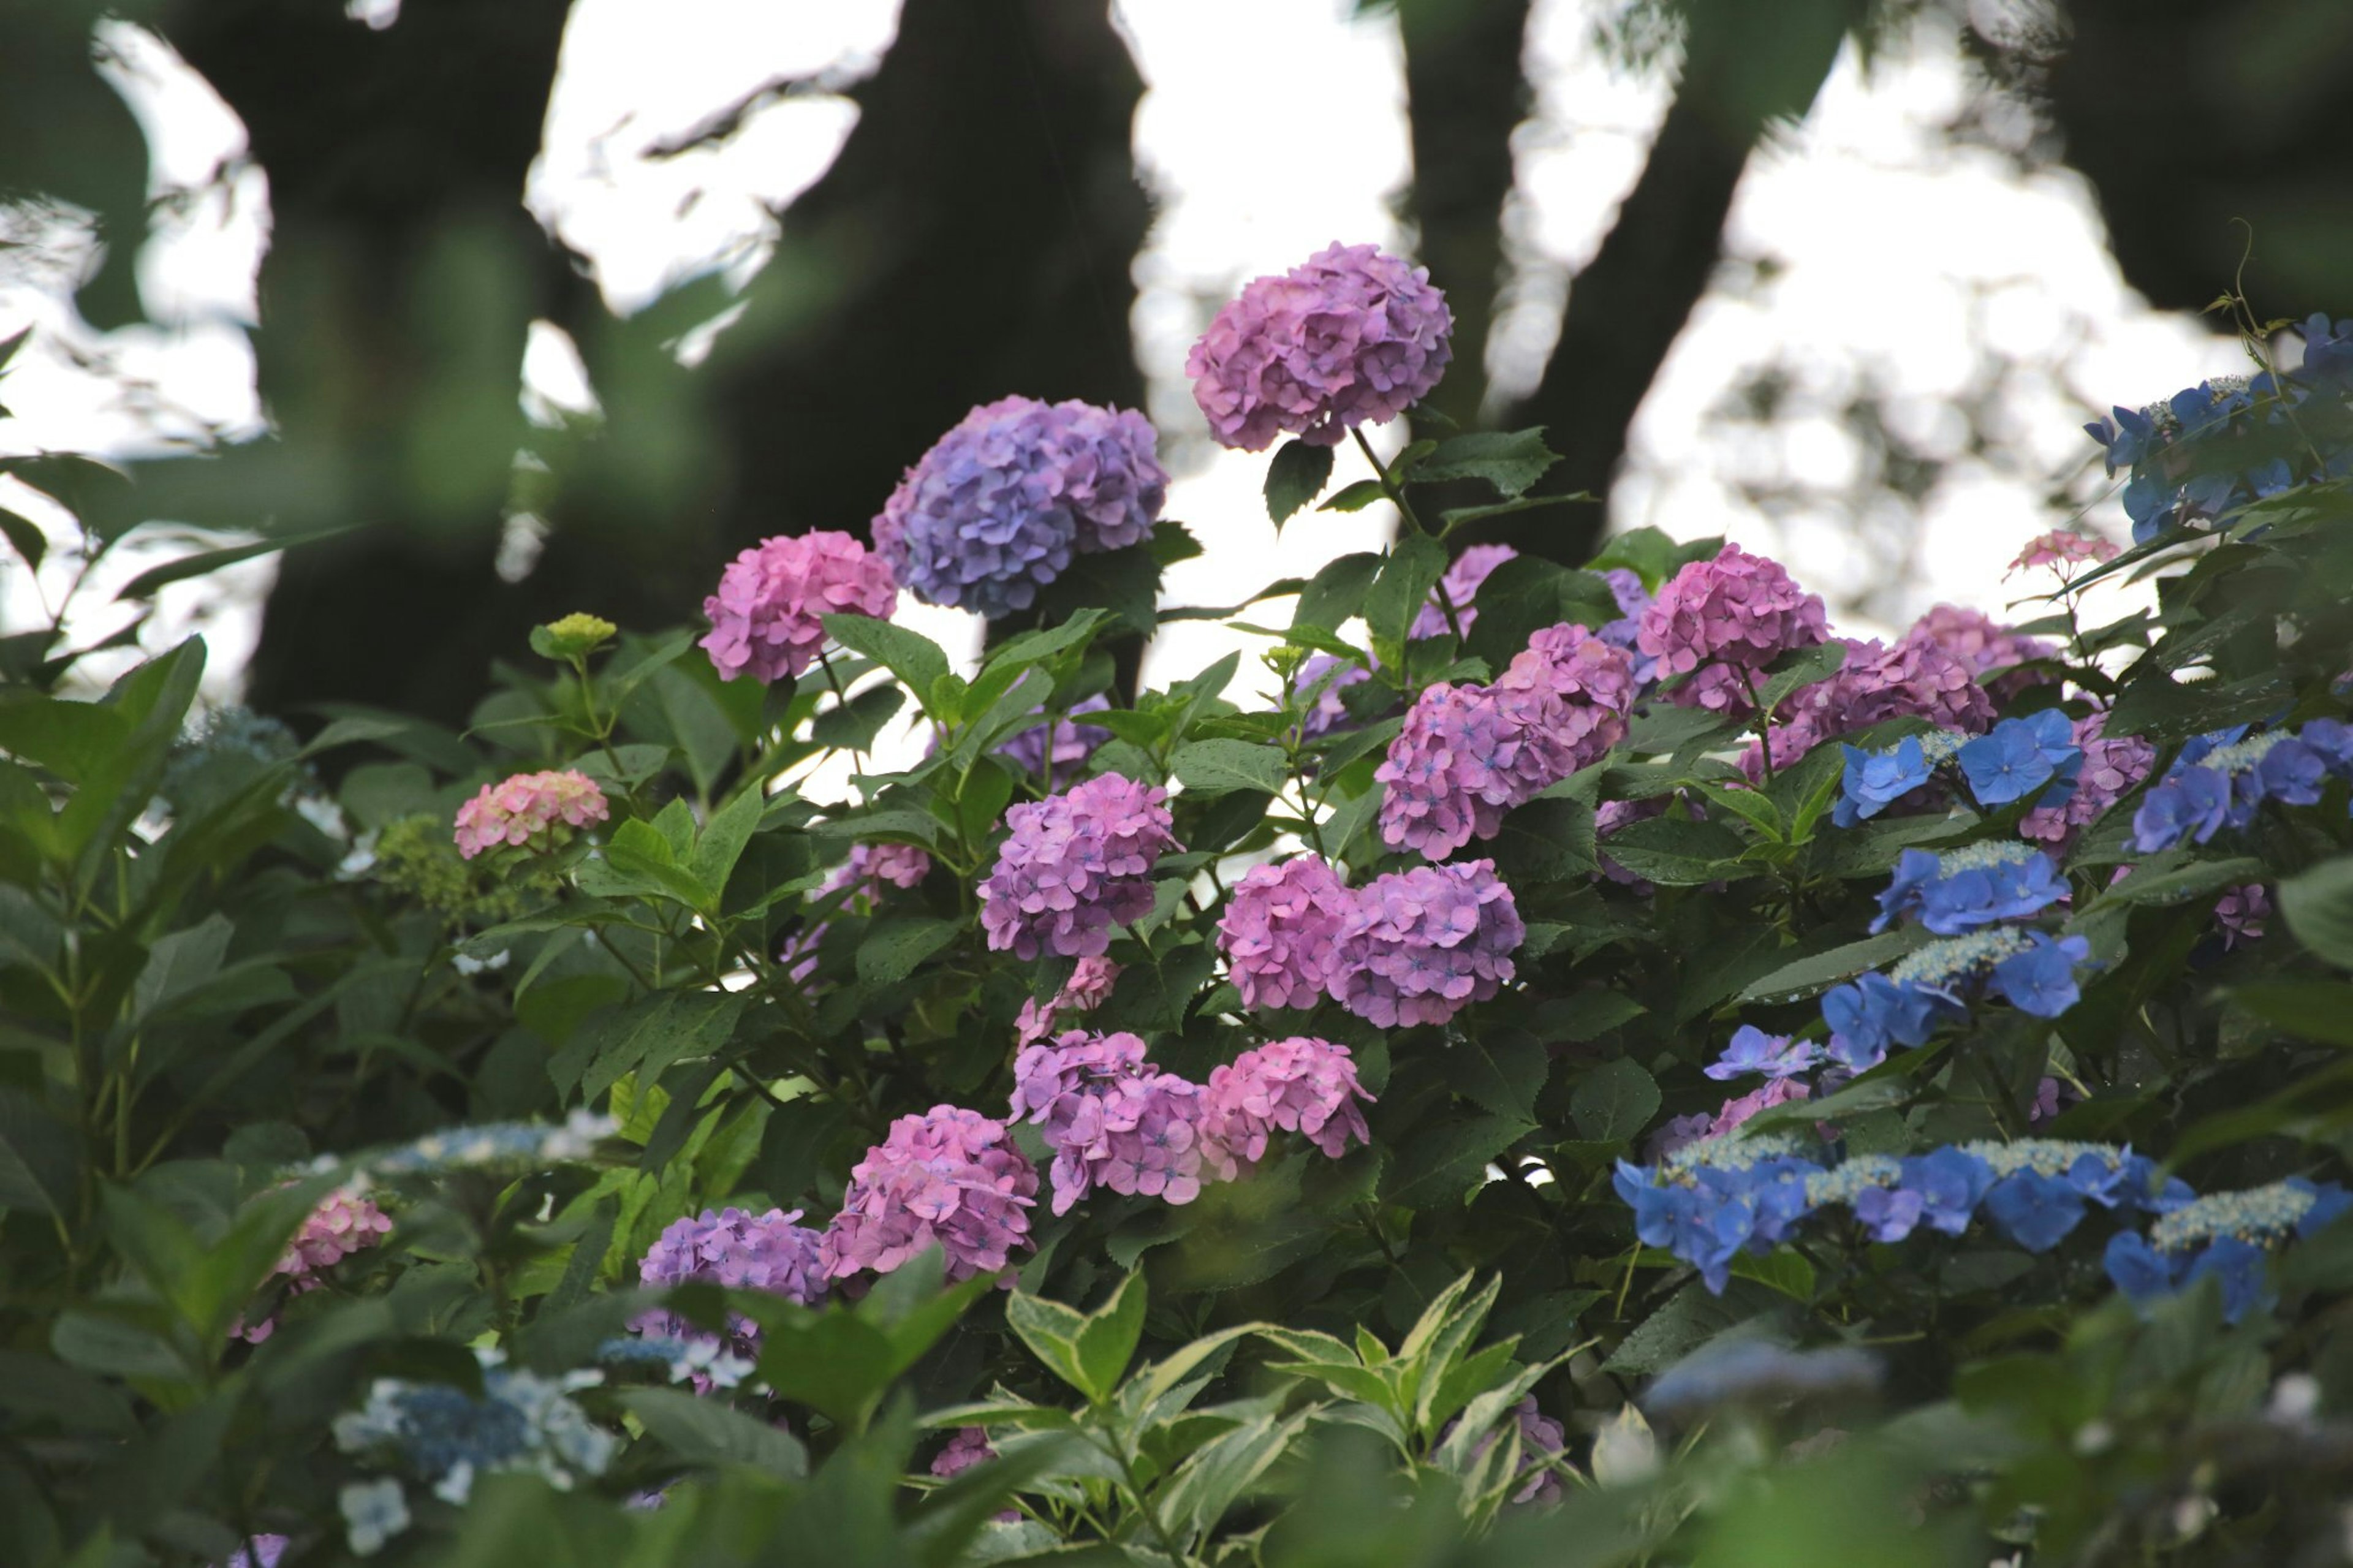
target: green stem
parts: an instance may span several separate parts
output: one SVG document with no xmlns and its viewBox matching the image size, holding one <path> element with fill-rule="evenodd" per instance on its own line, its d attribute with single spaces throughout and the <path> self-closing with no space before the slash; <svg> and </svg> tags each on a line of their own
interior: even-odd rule
<svg viewBox="0 0 2353 1568">
<path fill-rule="evenodd" d="M 1398 509 L 1404 522 L 1416 533 L 1429 534 L 1430 531 L 1421 522 L 1400 486 L 1394 481 L 1359 427 L 1351 427 L 1351 435 L 1372 468 L 1384 495 Z M 1463 639 L 1464 632 L 1456 609 L 1441 581 L 1434 585 L 1431 592 L 1459 647 Z"/>
</svg>

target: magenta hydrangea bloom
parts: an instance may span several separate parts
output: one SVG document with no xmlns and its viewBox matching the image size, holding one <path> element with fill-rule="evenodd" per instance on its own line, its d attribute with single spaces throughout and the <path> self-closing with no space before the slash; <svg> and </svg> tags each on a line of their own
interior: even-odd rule
<svg viewBox="0 0 2353 1568">
<path fill-rule="evenodd" d="M 1132 1033 L 1092 1034 L 1077 1030 L 1067 1032 L 1051 1043 L 1029 1046 L 1017 1055 L 1009 1115 L 1015 1121 L 1027 1120 L 1044 1128 L 1049 1142 L 1058 1142 L 1078 1112 L 1080 1100 L 1097 1087 L 1115 1079 L 1142 1078 L 1146 1070 L 1145 1041 Z"/>
<path fill-rule="evenodd" d="M 981 883 L 982 920 L 989 947 L 1032 961 L 1044 952 L 1074 958 L 1105 952 L 1113 925 L 1132 922 L 1150 911 L 1155 899 L 1149 871 L 1160 855 L 1178 849 L 1165 791 L 1106 773 L 1039 802 L 1013 805 L 1005 816 L 1009 831 L 991 874 Z"/>
<path fill-rule="evenodd" d="M 662 1231 L 639 1263 L 640 1283 L 652 1288 L 696 1282 L 763 1291 L 805 1306 L 819 1306 L 829 1293 L 824 1232 L 798 1225 L 802 1212 L 773 1209 L 758 1215 L 733 1206 L 676 1220 Z M 643 1336 L 691 1342 L 712 1339 L 711 1334 L 666 1310 L 640 1314 L 630 1325 Z M 736 1353 L 755 1358 L 759 1341 L 757 1326 L 737 1314 L 730 1319 L 729 1348 Z"/>
<path fill-rule="evenodd" d="M 1016 1019 L 1017 1045 L 1030 1046 L 1054 1032 L 1057 1018 L 1068 1014 L 1092 1012 L 1108 999 L 1122 967 L 1103 957 L 1089 956 L 1077 960 L 1071 974 L 1050 1001 L 1041 1005 L 1035 998 L 1026 999 Z"/>
<path fill-rule="evenodd" d="M 1617 732 L 1595 752 L 1596 756 L 1622 736 L 1622 719 L 1631 710 L 1636 687 L 1632 658 L 1622 647 L 1580 625 L 1566 623 L 1535 631 L 1525 650 L 1516 656 L 1494 685 L 1504 689 L 1549 689 L 1565 700 L 1580 702 L 1621 721 Z"/>
<path fill-rule="evenodd" d="M 1472 606 L 1479 588 L 1494 569 L 1519 553 L 1511 546 L 1500 544 L 1476 544 L 1467 547 L 1448 567 L 1432 596 L 1419 609 L 1407 634 L 1410 639 L 1434 637 L 1451 631 L 1437 595 L 1442 592 L 1447 602 L 1454 607 L 1461 630 L 1466 637 L 1475 623 L 1478 611 Z"/>
<path fill-rule="evenodd" d="M 478 795 L 457 810 L 454 838 L 461 858 L 468 859 L 505 845 L 542 849 L 562 846 L 573 830 L 608 819 L 609 807 L 597 784 L 575 770 L 514 774 L 498 784 L 483 786 Z"/>
<path fill-rule="evenodd" d="M 1940 604 L 1925 613 L 1906 634 L 1904 642 L 1929 641 L 1979 678 L 2000 668 L 2010 670 L 1985 687 L 1994 701 L 2004 704 L 2035 685 L 2052 683 L 2057 678 L 2052 674 L 2010 667 L 2058 657 L 2057 647 L 2039 638 L 2024 636 L 1976 610 Z"/>
<path fill-rule="evenodd" d="M 1452 321 L 1441 291 L 1429 283 L 1427 271 L 1366 245 L 1347 247 L 1335 243 L 1284 275 L 1255 278 L 1220 311 L 1186 360 L 1197 403 L 1221 446 L 1260 452 L 1286 432 L 1316 445 L 1334 446 L 1354 426 L 1387 422 L 1419 401 L 1436 384 L 1450 360 Z"/>
<path fill-rule="evenodd" d="M 1786 652 L 1819 645 L 1829 637 L 1826 615 L 1820 596 L 1801 591 L 1779 564 L 1727 543 L 1715 558 L 1686 563 L 1642 611 L 1637 635 L 1638 650 L 1658 662 L 1659 678 L 1687 677 L 1670 694 L 1676 703 L 1741 717 L 1754 710 L 1746 689 L 1761 669 Z"/>
<path fill-rule="evenodd" d="M 1889 647 L 1875 640 L 1839 639 L 1847 649 L 1845 663 L 1831 678 L 1793 693 L 1779 708 L 1772 732 L 1773 762 L 1776 769 L 1788 765 L 1827 741 L 1892 719 L 1907 716 L 1927 720 L 1942 730 L 1968 736 L 1981 733 L 1993 723 L 1994 707 L 1969 666 L 1928 637 L 1908 637 Z M 1751 742 L 1740 763 L 1752 780 L 1761 775 L 1757 744 Z"/>
<path fill-rule="evenodd" d="M 997 1458 L 997 1453 L 988 1442 L 985 1429 L 977 1426 L 966 1426 L 958 1429 L 931 1463 L 928 1473 L 940 1479 L 949 1479 L 976 1465 Z"/>
<path fill-rule="evenodd" d="M 1526 937 L 1510 889 L 1496 877 L 1492 860 L 1481 859 L 1385 874 L 1356 893 L 1340 938 L 1332 984 L 1333 994 L 1351 1012 L 1383 1027 L 1443 1023 L 1467 1004 L 1491 997 L 1515 974 L 1511 956 Z"/>
<path fill-rule="evenodd" d="M 1301 855 L 1284 862 L 1253 867 L 1234 888 L 1219 921 L 1219 947 L 1246 1008 L 1311 1008 L 1327 990 L 1338 933 L 1351 906 L 1350 896 L 1328 864 L 1314 855 Z"/>
<path fill-rule="evenodd" d="M 854 846 L 846 867 L 852 880 L 883 881 L 904 889 L 918 886 L 931 871 L 932 859 L 921 847 L 897 843 L 860 844 Z"/>
<path fill-rule="evenodd" d="M 1120 549 L 1148 536 L 1165 501 L 1167 477 L 1156 459 L 1155 432 L 1143 415 L 1072 401 L 1052 404 L 1014 395 L 975 408 L 912 467 L 871 524 L 876 548 L 899 583 L 926 604 L 960 606 L 994 618 L 1032 605 L 1038 588 L 1057 579 L 1077 553 Z"/>
<path fill-rule="evenodd" d="M 2266 933 L 2265 921 L 2273 907 L 2266 888 L 2258 882 L 2230 888 L 2219 898 L 2214 910 L 2214 918 L 2224 932 L 2223 944 L 2226 951 L 2243 942 L 2258 941 Z"/>
<path fill-rule="evenodd" d="M 1369 1144 L 1369 1132 L 1357 1101 L 1372 1102 L 1374 1098 L 1361 1087 L 1351 1054 L 1345 1047 L 1305 1037 L 1276 1041 L 1241 1053 L 1232 1063 L 1213 1068 L 1204 1092 L 1201 1127 L 1207 1160 L 1218 1180 L 1234 1180 L 1242 1166 L 1258 1164 L 1277 1131 L 1301 1132 L 1329 1157 L 1345 1154 L 1350 1140 Z"/>
<path fill-rule="evenodd" d="M 997 753 L 1029 774 L 1047 778 L 1050 788 L 1056 778 L 1068 779 L 1100 746 L 1112 738 L 1112 731 L 1101 726 L 1078 721 L 1081 715 L 1107 710 L 1111 705 L 1105 694 L 1098 693 L 1076 702 L 1068 714 L 1056 720 L 1050 726 L 1042 723 L 1017 732 L 996 747 Z"/>
<path fill-rule="evenodd" d="M 898 589 L 890 567 L 851 534 L 836 531 L 818 531 L 797 536 L 771 538 L 740 553 L 723 574 L 716 593 L 704 600 L 703 613 L 713 627 L 701 641 L 723 680 L 746 674 L 765 683 L 804 672 L 816 658 L 826 638 L 821 616 L 846 612 L 887 619 L 895 605 Z"/>
<path fill-rule="evenodd" d="M 2073 737 L 2084 755 L 2073 791 L 2062 805 L 2031 809 L 2020 821 L 2021 836 L 2063 850 L 2090 825 L 2147 777 L 2156 758 L 2155 745 L 2140 736 L 2105 737 L 2105 711 L 2097 710 L 2073 723 Z"/>
<path fill-rule="evenodd" d="M 1378 818 L 1384 839 L 1393 847 L 1411 847 L 1432 859 L 1440 858 L 1472 840 L 1494 837 L 1507 810 L 1556 778 L 1542 731 L 1523 725 L 1514 707 L 1487 687 L 1439 684 L 1423 689 L 1375 776 L 1386 787 Z"/>
<path fill-rule="evenodd" d="M 883 1143 L 871 1147 L 853 1170 L 841 1205 L 826 1236 L 831 1277 L 843 1279 L 863 1270 L 888 1274 L 934 1245 L 943 1247 L 951 1281 L 983 1274 L 1003 1277 L 1012 1252 L 1030 1246 L 1029 1212 L 1039 1184 L 1035 1169 L 1011 1143 L 1004 1125 L 971 1110 L 944 1104 L 893 1121 Z"/>
</svg>

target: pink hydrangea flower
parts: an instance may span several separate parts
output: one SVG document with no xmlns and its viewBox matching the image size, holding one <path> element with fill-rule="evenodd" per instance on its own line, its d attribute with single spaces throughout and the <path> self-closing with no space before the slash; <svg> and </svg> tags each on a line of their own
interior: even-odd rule
<svg viewBox="0 0 2353 1568">
<path fill-rule="evenodd" d="M 300 1295 L 320 1288 L 319 1275 L 356 1252 L 378 1246 L 394 1226 L 391 1218 L 365 1195 L 342 1191 L 330 1194 L 306 1217 L 275 1267 L 272 1275 L 289 1278 L 288 1295 Z M 232 1331 L 249 1343 L 262 1343 L 276 1331 L 276 1319 L 265 1318 L 248 1324 L 240 1320 Z"/>
<path fill-rule="evenodd" d="M 2010 564 L 2010 572 L 2049 565 L 2066 576 L 2070 566 L 2085 562 L 2103 563 L 2120 554 L 2119 547 L 2107 540 L 2063 529 L 2053 531 L 2030 541 Z"/>
<path fill-rule="evenodd" d="M 1351 1012 L 1383 1027 L 1443 1023 L 1468 1004 L 1491 997 L 1516 973 L 1510 956 L 1526 937 L 1510 889 L 1496 877 L 1493 861 L 1482 859 L 1385 874 L 1356 893 L 1340 938 L 1332 985 L 1334 995 Z"/>
<path fill-rule="evenodd" d="M 1034 1168 L 1011 1143 L 1003 1124 L 971 1110 L 943 1104 L 923 1114 L 903 1116 L 893 1121 L 884 1142 L 872 1147 L 852 1170 L 841 1207 L 826 1235 L 831 1277 L 844 1279 L 862 1270 L 889 1274 L 934 1245 L 943 1247 L 951 1281 L 983 1274 L 1004 1276 L 1013 1251 L 1030 1247 L 1029 1213 L 1039 1184 Z"/>
<path fill-rule="evenodd" d="M 1687 677 L 1670 694 L 1674 702 L 1741 718 L 1754 710 L 1746 689 L 1764 668 L 1785 652 L 1818 645 L 1828 637 L 1827 617 L 1820 596 L 1801 591 L 1779 564 L 1727 543 L 1715 559 L 1686 563 L 1642 611 L 1636 639 L 1640 652 L 1658 661 L 1659 678 Z"/>
<path fill-rule="evenodd" d="M 1707 1130 L 1707 1136 L 1720 1136 L 1734 1131 L 1762 1111 L 1781 1104 L 1810 1099 L 1811 1089 L 1805 1082 L 1793 1079 L 1771 1079 L 1748 1094 L 1725 1101 Z"/>
<path fill-rule="evenodd" d="M 1200 1089 L 1181 1078 L 1149 1068 L 1143 1040 L 1131 1034 L 1092 1035 L 1071 1030 L 1051 1045 L 1029 1046 L 1017 1057 L 1011 1115 L 1038 1123 L 1055 1153 L 1050 1169 L 1054 1214 L 1062 1214 L 1098 1184 L 1126 1194 L 1156 1195 L 1181 1205 L 1198 1194 L 1204 1152 L 1199 1136 Z"/>
<path fill-rule="evenodd" d="M 1098 1035 L 1073 1029 L 1050 1043 L 1029 1046 L 1017 1054 L 1009 1117 L 1042 1125 L 1049 1142 L 1056 1142 L 1078 1113 L 1079 1101 L 1100 1085 L 1120 1079 L 1137 1079 L 1145 1076 L 1146 1046 L 1138 1036 L 1122 1031 Z"/>
<path fill-rule="evenodd" d="M 575 770 L 514 774 L 496 784 L 485 785 L 475 797 L 459 807 L 455 819 L 455 841 L 462 858 L 469 859 L 501 846 L 529 847 L 536 850 L 559 846 L 568 839 L 570 831 L 608 819 L 609 809 L 599 785 Z"/>
<path fill-rule="evenodd" d="M 931 1462 L 929 1474 L 941 1480 L 950 1479 L 978 1464 L 996 1459 L 999 1456 L 988 1441 L 985 1429 L 978 1426 L 966 1426 L 958 1429 Z M 998 1522 L 1018 1523 L 1022 1516 L 1018 1510 L 1003 1510 L 993 1516 Z"/>
<path fill-rule="evenodd" d="M 1303 855 L 1283 862 L 1253 867 L 1235 887 L 1219 921 L 1219 946 L 1245 1006 L 1256 1009 L 1312 1007 L 1323 996 L 1328 985 L 1338 933 L 1350 908 L 1350 897 L 1328 864 L 1314 855 Z"/>
<path fill-rule="evenodd" d="M 1461 631 L 1467 637 L 1478 616 L 1473 602 L 1480 587 L 1494 569 L 1519 553 L 1511 546 L 1493 543 L 1470 545 L 1450 564 L 1430 599 L 1423 604 L 1408 631 L 1410 639 L 1433 637 L 1451 632 L 1438 595 L 1441 593 L 1454 608 Z"/>
<path fill-rule="evenodd" d="M 1335 445 L 1355 426 L 1386 422 L 1420 400 L 1436 384 L 1451 357 L 1451 318 L 1440 291 L 1430 284 L 1427 272 L 1369 245 L 1346 247 L 1335 243 L 1284 275 L 1259 277 L 1221 310 L 1186 361 L 1196 401 L 1219 444 L 1240 450 L 1261 451 L 1285 432 L 1315 445 Z"/>
<path fill-rule="evenodd" d="M 746 674 L 765 683 L 803 673 L 816 658 L 826 638 L 820 616 L 841 612 L 887 619 L 896 605 L 897 587 L 888 565 L 850 533 L 818 531 L 797 536 L 771 538 L 740 553 L 723 572 L 716 593 L 704 600 L 703 613 L 713 627 L 701 641 L 723 680 Z"/>
<path fill-rule="evenodd" d="M 1177 849 L 1165 791 L 1106 773 L 1039 802 L 1013 805 L 1005 816 L 1009 831 L 992 872 L 982 883 L 982 921 L 989 947 L 1031 960 L 1044 952 L 1072 957 L 1100 955 L 1107 950 L 1112 926 L 1132 922 L 1150 911 L 1155 898 L 1149 872 L 1160 855 Z"/>
<path fill-rule="evenodd" d="M 1979 678 L 1998 669 L 2010 670 L 1985 687 L 1995 702 L 2004 704 L 2032 686 L 2054 682 L 2055 675 L 2010 667 L 2055 658 L 2060 650 L 2046 641 L 2020 634 L 1976 610 L 1941 604 L 1926 611 L 1906 634 L 1904 642 L 1931 642 Z"/>
<path fill-rule="evenodd" d="M 1538 630 L 1494 684 L 1502 689 L 1549 689 L 1566 700 L 1577 701 L 1622 721 L 1630 710 L 1636 689 L 1632 658 L 1627 651 L 1579 625 L 1567 623 Z M 1608 744 L 1622 736 L 1622 724 Z"/>
<path fill-rule="evenodd" d="M 1369 1144 L 1369 1132 L 1357 1101 L 1372 1102 L 1374 1097 L 1361 1088 L 1350 1052 L 1343 1046 L 1304 1037 L 1276 1041 L 1242 1053 L 1232 1063 L 1213 1068 L 1203 1096 L 1202 1131 L 1208 1161 L 1218 1180 L 1234 1180 L 1242 1165 L 1256 1165 L 1265 1155 L 1271 1138 L 1277 1131 L 1300 1132 L 1331 1158 L 1345 1154 L 1351 1138 Z"/>
<path fill-rule="evenodd" d="M 1053 1032 L 1057 1018 L 1065 1014 L 1091 1012 L 1108 999 L 1121 969 L 1104 957 L 1090 956 L 1078 959 L 1071 974 L 1050 1001 L 1042 1005 L 1034 998 L 1025 1000 L 1016 1021 L 1017 1045 L 1030 1046 Z"/>
<path fill-rule="evenodd" d="M 639 1263 L 640 1282 L 650 1288 L 698 1282 L 763 1291 L 805 1306 L 819 1306 L 830 1293 L 824 1233 L 797 1224 L 803 1212 L 774 1209 L 757 1215 L 732 1206 L 675 1220 L 662 1231 Z M 680 1340 L 707 1340 L 713 1336 L 665 1310 L 641 1314 L 631 1325 L 640 1334 Z M 756 1324 L 739 1315 L 731 1319 L 730 1349 L 746 1357 L 756 1357 L 759 1337 Z"/>
<path fill-rule="evenodd" d="M 2086 827 L 2147 777 L 2156 759 L 2153 743 L 2138 736 L 2105 737 L 2105 711 L 2096 710 L 2073 723 L 2073 740 L 2084 753 L 2074 790 L 2063 805 L 2038 807 L 2028 812 L 2020 822 L 2021 836 L 2064 850 Z"/>
<path fill-rule="evenodd" d="M 918 886 L 929 874 L 933 863 L 928 854 L 917 847 L 887 843 L 853 845 L 846 862 L 833 870 L 811 897 L 811 902 L 824 906 L 847 890 L 849 907 L 867 914 L 880 902 L 884 883 L 907 889 Z M 787 937 L 777 957 L 798 984 L 807 984 L 816 973 L 820 946 L 829 927 L 829 921 L 805 926 Z"/>
<path fill-rule="evenodd" d="M 1993 724 L 1994 708 L 1968 666 L 1931 639 L 1907 637 L 1890 647 L 1875 640 L 1840 639 L 1848 650 L 1844 665 L 1829 679 L 1794 692 L 1779 709 L 1772 733 L 1774 767 L 1788 766 L 1822 743 L 1847 733 L 1898 717 L 1925 718 L 1946 731 L 1974 735 Z M 1752 741 L 1740 762 L 1750 779 L 1761 777 L 1757 746 Z"/>
<path fill-rule="evenodd" d="M 2261 883 L 2250 883 L 2226 889 L 2215 905 L 2214 917 L 2224 932 L 2223 943 L 2226 951 L 2243 942 L 2259 941 L 2266 932 L 2265 920 L 2273 907 L 2266 889 Z"/>
</svg>

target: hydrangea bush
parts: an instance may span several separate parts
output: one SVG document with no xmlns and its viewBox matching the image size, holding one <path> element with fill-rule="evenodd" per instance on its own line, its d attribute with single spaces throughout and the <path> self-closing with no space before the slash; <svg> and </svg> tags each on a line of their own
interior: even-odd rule
<svg viewBox="0 0 2353 1568">
<path fill-rule="evenodd" d="M 1368 247 L 1336 247 L 1240 292 L 1190 360 L 1208 432 L 1267 461 L 1272 520 L 1394 504 L 1398 538 L 1219 611 L 1258 643 L 1159 690 L 1119 690 L 1106 643 L 1155 625 L 1158 571 L 1192 552 L 1141 415 L 1013 395 L 978 409 L 915 460 L 871 531 L 769 540 L 726 567 L 694 626 L 623 631 L 585 611 L 532 634 L 543 668 L 502 671 L 469 732 L 349 709 L 304 740 L 262 716 L 192 716 L 206 650 L 184 644 L 90 699 L 64 692 L 71 658 L 22 666 L 0 704 L 0 1562 L 10 1565 L 1092 1561 L 1211 1565 L 1737 1562 L 1887 1564 L 2341 1562 L 2353 1401 L 2347 1047 L 2353 1046 L 2353 325 L 2250 338 L 2254 374 L 2093 424 L 2134 545 L 2059 529 L 2019 546 L 2016 605 L 1942 605 L 1880 637 L 1845 635 L 1783 566 L 1734 544 L 1630 532 L 1579 570 L 1472 542 L 1484 518 L 1550 503 L 1542 432 L 1415 438 L 1385 461 L 1360 437 L 1424 397 L 1449 363 L 1451 317 L 1427 274 Z M 976 668 L 891 618 L 901 592 L 996 618 Z M 2150 607 L 2087 626 L 2085 588 L 2148 583 Z"/>
</svg>

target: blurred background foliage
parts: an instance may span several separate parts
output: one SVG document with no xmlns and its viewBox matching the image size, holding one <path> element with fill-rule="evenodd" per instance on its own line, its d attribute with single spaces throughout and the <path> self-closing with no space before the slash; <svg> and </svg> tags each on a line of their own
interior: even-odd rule
<svg viewBox="0 0 2353 1568">
<path fill-rule="evenodd" d="M 245 128 L 246 152 L 213 183 L 266 174 L 269 231 L 253 339 L 267 436 L 142 457 L 132 486 L 83 483 L 69 500 L 102 535 L 150 519 L 292 539 L 342 531 L 286 556 L 269 598 L 248 695 L 272 712 L 337 698 L 458 719 L 488 658 L 520 654 L 519 629 L 587 605 L 628 625 L 652 625 L 699 596 L 724 558 L 765 534 L 864 525 L 905 465 L 970 405 L 1014 391 L 1140 405 L 1145 394 L 1128 329 L 1151 210 L 1132 152 L 1141 82 L 1115 7 L 1059 0 L 907 0 L 878 69 L 852 86 L 857 124 L 755 272 L 705 272 L 626 317 L 610 310 L 587 265 L 524 208 L 571 6 L 568 0 L 413 0 L 356 18 L 328 0 L 0 0 L 0 196 L 11 204 L 0 268 L 35 266 L 62 231 L 97 239 L 65 284 L 92 328 L 145 321 L 140 248 L 163 208 L 196 194 L 157 187 L 148 135 L 104 63 L 116 23 L 153 30 L 215 89 Z M 1979 80 L 1950 141 L 1997 143 L 2025 165 L 2071 164 L 2090 181 L 2125 279 L 2161 310 L 2200 310 L 2241 268 L 2250 297 L 2287 313 L 2332 296 L 2353 238 L 2353 149 L 2331 122 L 2353 56 L 2353 12 L 2337 0 L 2273 0 L 2221 9 L 2194 0 L 1638 0 L 1590 8 L 1613 55 L 1677 84 L 1640 173 L 1570 287 L 1544 371 L 1523 391 L 1487 384 L 1485 342 L 1514 287 L 1514 133 L 1531 115 L 1530 0 L 1366 0 L 1397 16 L 1414 171 L 1401 216 L 1462 323 L 1437 412 L 1461 424 L 1578 432 L 1548 485 L 1605 496 L 1624 465 L 1629 426 L 1701 299 L 1728 275 L 1725 223 L 1745 170 L 1816 98 L 1848 39 L 1880 58 L 1932 36 L 1957 37 Z M 1865 453 L 1841 507 L 1872 559 L 1900 574 L 1910 546 L 1901 522 L 1950 452 L 1918 448 L 1867 378 L 1810 411 L 1840 421 Z M 526 416 L 521 367 L 535 321 L 555 325 L 578 347 L 593 405 Z M 773 106 L 843 82 L 788 74 L 712 103 L 707 118 L 653 154 L 681 158 L 742 136 Z M 1498 520 L 1497 538 L 1567 563 L 1589 556 L 1605 514 L 1590 507 Z M 1268 119 L 1265 156 L 1296 163 L 1301 181 L 1345 150 L 1319 144 L 1312 89 L 1288 106 L 1233 105 Z M 1771 369 L 1744 384 L 1725 418 L 1770 425 L 1805 400 Z M 1989 360 L 1957 411 L 1980 433 L 2003 392 L 2003 365 Z M 500 563 L 516 517 L 529 518 L 536 559 Z M 1769 507 L 1770 482 L 1739 489 Z"/>
</svg>

